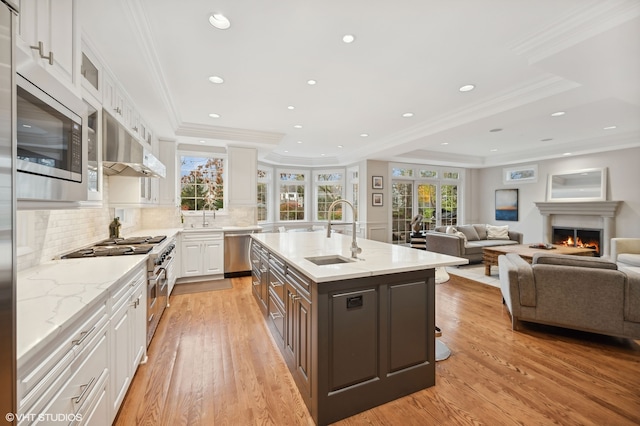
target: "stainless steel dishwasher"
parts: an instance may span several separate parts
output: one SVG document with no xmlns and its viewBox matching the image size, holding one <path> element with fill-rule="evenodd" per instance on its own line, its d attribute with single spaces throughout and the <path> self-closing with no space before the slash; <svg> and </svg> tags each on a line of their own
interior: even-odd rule
<svg viewBox="0 0 640 426">
<path fill-rule="evenodd" d="M 225 231 L 224 244 L 224 274 L 225 278 L 251 275 L 250 250 L 250 243 L 252 231 L 231 232 Z"/>
</svg>

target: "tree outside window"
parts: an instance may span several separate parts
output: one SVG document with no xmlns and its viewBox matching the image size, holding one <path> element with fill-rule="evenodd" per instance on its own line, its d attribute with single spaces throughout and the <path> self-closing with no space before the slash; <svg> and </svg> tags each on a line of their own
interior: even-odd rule
<svg viewBox="0 0 640 426">
<path fill-rule="evenodd" d="M 215 157 L 189 156 L 185 155 L 181 157 L 181 209 L 193 211 L 215 209 L 224 209 L 224 159 Z"/>
<path fill-rule="evenodd" d="M 343 173 L 321 173 L 316 175 L 317 201 L 317 220 L 328 220 L 328 209 L 333 202 L 342 198 L 343 196 Z M 331 220 L 343 220 L 343 215 L 342 204 L 337 204 L 331 214 Z"/>
<path fill-rule="evenodd" d="M 305 220 L 304 212 L 305 208 L 305 195 L 306 177 L 304 173 L 280 173 L 280 183 L 279 220 L 297 220 L 301 221 Z"/>
</svg>

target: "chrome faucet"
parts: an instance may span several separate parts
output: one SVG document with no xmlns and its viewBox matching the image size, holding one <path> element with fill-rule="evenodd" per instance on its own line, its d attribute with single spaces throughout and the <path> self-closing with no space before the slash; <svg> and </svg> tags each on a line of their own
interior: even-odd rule
<svg viewBox="0 0 640 426">
<path fill-rule="evenodd" d="M 352 236 L 352 242 L 350 250 L 351 252 L 351 257 L 355 259 L 362 251 L 362 249 L 358 247 L 357 243 L 356 234 L 356 218 L 355 209 L 353 205 L 348 201 L 344 199 L 340 199 L 333 202 L 329 207 L 327 214 L 328 221 L 327 232 L 327 238 L 331 238 L 331 214 L 335 206 L 340 203 L 344 203 L 351 207 L 353 219 Z"/>
<path fill-rule="evenodd" d="M 203 227 L 207 227 L 209 224 L 206 220 L 206 208 L 204 208 L 202 209 L 203 213 L 203 221 L 202 225 Z M 217 209 L 214 205 L 213 212 L 213 218 L 215 221 L 215 213 Z M 203 206 L 206 207 L 208 204 L 209 208 L 209 211 L 211 211 L 211 203 L 207 203 Z"/>
</svg>

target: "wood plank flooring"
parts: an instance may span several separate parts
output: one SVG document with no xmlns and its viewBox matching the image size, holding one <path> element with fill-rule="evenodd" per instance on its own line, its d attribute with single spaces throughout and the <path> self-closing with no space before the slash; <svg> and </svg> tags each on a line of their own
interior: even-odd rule
<svg viewBox="0 0 640 426">
<path fill-rule="evenodd" d="M 452 275 L 452 281 L 436 286 L 436 322 L 443 331 L 441 339 L 452 351 L 451 358 L 437 363 L 435 386 L 340 421 L 337 425 L 550 425 L 640 425 L 640 342 L 530 324 L 521 332 L 512 332 L 507 309 L 502 305 L 499 289 Z M 138 369 L 115 423 L 119 425 L 306 425 L 314 424 L 271 337 L 251 291 L 250 277 L 233 279 L 234 289 L 171 296 L 171 306 L 165 311 L 148 352 L 149 361 Z"/>
</svg>

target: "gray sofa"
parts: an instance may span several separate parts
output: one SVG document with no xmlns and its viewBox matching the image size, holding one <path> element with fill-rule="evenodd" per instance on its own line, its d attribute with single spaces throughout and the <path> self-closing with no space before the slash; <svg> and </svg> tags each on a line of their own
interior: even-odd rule
<svg viewBox="0 0 640 426">
<path fill-rule="evenodd" d="M 474 224 L 472 225 L 463 225 L 455 226 L 456 230 L 465 236 L 449 233 L 446 226 L 439 226 L 425 233 L 426 250 L 439 253 L 465 258 L 472 262 L 482 262 L 482 249 L 485 247 L 516 244 L 522 244 L 523 237 L 522 233 L 508 230 L 508 239 L 488 239 L 487 224 Z"/>
<path fill-rule="evenodd" d="M 590 332 L 636 339 L 640 338 L 640 274 L 630 271 L 623 272 L 617 269 L 617 265 L 605 259 L 547 253 L 535 253 L 531 265 L 513 252 L 498 257 L 501 290 L 504 302 L 512 316 L 512 328 L 517 331 L 520 321 L 535 322 Z"/>
</svg>

